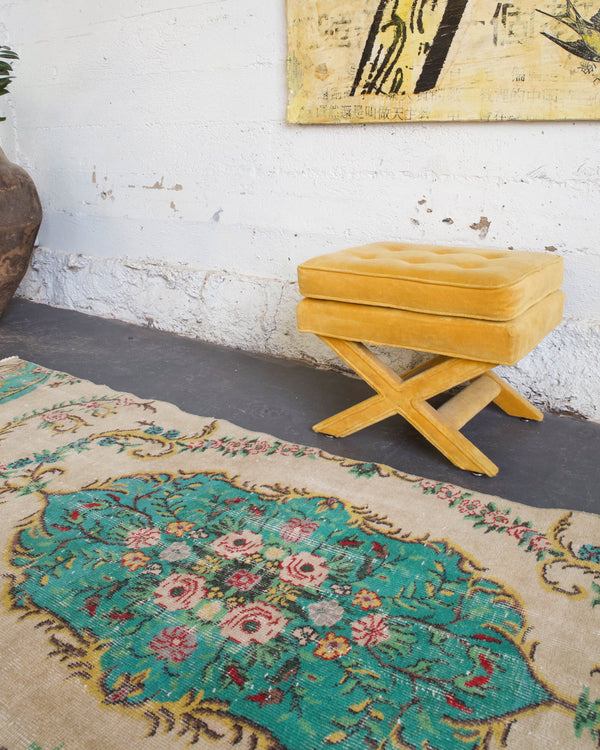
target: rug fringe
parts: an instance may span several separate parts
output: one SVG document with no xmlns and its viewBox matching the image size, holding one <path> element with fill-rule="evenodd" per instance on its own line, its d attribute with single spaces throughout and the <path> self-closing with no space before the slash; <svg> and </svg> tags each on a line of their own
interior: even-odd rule
<svg viewBox="0 0 600 750">
<path fill-rule="evenodd" d="M 1 359 L 0 360 L 0 364 L 2 364 L 15 360 L 19 360 L 19 357 L 15 355 L 14 355 Z"/>
</svg>

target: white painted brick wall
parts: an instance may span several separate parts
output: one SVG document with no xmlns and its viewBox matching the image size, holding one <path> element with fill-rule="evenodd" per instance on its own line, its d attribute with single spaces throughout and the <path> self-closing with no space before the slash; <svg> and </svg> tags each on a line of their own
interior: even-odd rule
<svg viewBox="0 0 600 750">
<path fill-rule="evenodd" d="M 10 96 L 0 98 L 0 111 L 9 118 L 0 128 L 0 143 L 9 157 L 26 167 L 38 186 L 45 212 L 36 256 L 19 294 L 34 300 L 134 322 L 251 350 L 331 364 L 333 360 L 319 342 L 297 333 L 294 320 L 296 267 L 302 260 L 323 252 L 382 239 L 557 252 L 565 258 L 567 303 L 564 324 L 509 374 L 512 382 L 546 408 L 576 412 L 600 421 L 600 251 L 599 245 L 600 164 L 599 123 L 442 123 L 351 126 L 297 126 L 286 124 L 286 29 L 284 1 L 203 0 L 181 5 L 175 0 L 104 0 L 99 4 L 67 0 L 0 0 L 0 44 L 9 43 L 21 54 Z M 415 358 L 397 352 L 387 358 L 400 364 Z"/>
</svg>

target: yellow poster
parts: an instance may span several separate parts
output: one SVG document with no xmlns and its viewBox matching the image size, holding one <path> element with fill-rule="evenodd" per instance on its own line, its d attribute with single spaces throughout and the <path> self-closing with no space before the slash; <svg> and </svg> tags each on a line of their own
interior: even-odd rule
<svg viewBox="0 0 600 750">
<path fill-rule="evenodd" d="M 564 120 L 600 118 L 600 0 L 525 0 L 507 3 L 497 0 L 288 0 L 288 70 L 289 92 L 288 121 L 298 123 L 336 123 L 461 120 Z"/>
</svg>

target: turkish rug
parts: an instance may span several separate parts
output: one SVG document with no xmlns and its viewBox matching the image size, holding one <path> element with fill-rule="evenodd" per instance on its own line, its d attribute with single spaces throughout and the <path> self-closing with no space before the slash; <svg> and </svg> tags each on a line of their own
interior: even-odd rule
<svg viewBox="0 0 600 750">
<path fill-rule="evenodd" d="M 536 509 L 401 472 L 381 465 L 350 460 L 245 430 L 221 421 L 185 414 L 174 406 L 122 393 L 11 357 L 0 364 L 0 748 L 7 750 L 206 750 L 397 750 L 566 750 L 600 747 L 600 518 L 586 513 Z"/>
</svg>

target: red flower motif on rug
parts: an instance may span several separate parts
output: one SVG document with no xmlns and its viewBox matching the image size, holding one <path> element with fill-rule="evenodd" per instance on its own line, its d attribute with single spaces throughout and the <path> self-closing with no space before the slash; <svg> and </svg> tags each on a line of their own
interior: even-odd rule
<svg viewBox="0 0 600 750">
<path fill-rule="evenodd" d="M 326 580 L 328 573 L 328 569 L 325 563 L 325 559 L 317 555 L 305 552 L 288 556 L 282 561 L 280 575 L 281 580 L 299 586 L 318 586 Z"/>
<path fill-rule="evenodd" d="M 235 587 L 243 591 L 247 591 L 254 587 L 262 579 L 259 575 L 246 571 L 239 570 L 237 571 L 227 579 L 227 584 Z"/>
<path fill-rule="evenodd" d="M 162 581 L 154 591 L 155 600 L 157 604 L 169 611 L 175 611 L 185 609 L 190 609 L 207 596 L 206 579 L 194 574 L 183 574 L 173 573 Z"/>
<path fill-rule="evenodd" d="M 179 663 L 184 661 L 197 647 L 197 640 L 196 631 L 186 626 L 176 626 L 163 629 L 149 644 L 149 648 L 154 651 L 157 659 Z"/>
<path fill-rule="evenodd" d="M 286 625 L 288 621 L 275 606 L 260 601 L 256 601 L 249 604 L 236 607 L 220 620 L 219 626 L 222 634 L 229 639 L 246 646 L 252 643 L 265 644 L 279 634 Z"/>
<path fill-rule="evenodd" d="M 309 538 L 311 534 L 319 528 L 319 524 L 314 521 L 298 518 L 291 518 L 280 527 L 280 534 L 283 540 L 294 543 L 303 541 Z"/>
<path fill-rule="evenodd" d="M 376 614 L 371 614 L 363 618 L 353 622 L 351 627 L 354 640 L 362 646 L 381 643 L 389 638 L 389 631 L 386 624 L 386 620 L 385 616 Z"/>
<path fill-rule="evenodd" d="M 161 535 L 160 529 L 152 527 L 142 527 L 130 531 L 127 536 L 125 542 L 126 546 L 130 548 L 137 549 L 155 545 L 160 541 Z"/>
<path fill-rule="evenodd" d="M 242 556 L 249 555 L 259 551 L 263 545 L 262 535 L 244 529 L 241 533 L 233 532 L 220 537 L 213 541 L 210 545 L 217 554 L 227 559 L 236 559 Z"/>
</svg>

